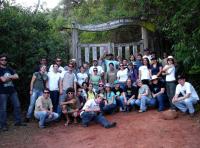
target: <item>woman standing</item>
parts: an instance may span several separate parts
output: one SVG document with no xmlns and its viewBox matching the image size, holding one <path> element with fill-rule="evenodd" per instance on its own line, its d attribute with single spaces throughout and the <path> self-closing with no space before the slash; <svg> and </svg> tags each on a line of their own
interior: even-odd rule
<svg viewBox="0 0 200 148">
<path fill-rule="evenodd" d="M 168 56 L 167 61 L 167 65 L 165 65 L 165 66 L 162 71 L 163 71 L 163 75 L 164 75 L 167 77 L 165 78 L 166 82 L 166 90 L 167 94 L 170 104 L 170 108 L 174 110 L 175 108 L 175 107 L 172 102 L 172 100 L 175 94 L 176 84 L 175 73 L 175 69 L 174 60 L 173 56 Z"/>
<path fill-rule="evenodd" d="M 144 84 L 150 85 L 149 84 L 151 77 L 151 73 L 150 66 L 148 58 L 143 58 L 143 65 L 139 67 L 139 78 L 142 82 Z"/>
</svg>

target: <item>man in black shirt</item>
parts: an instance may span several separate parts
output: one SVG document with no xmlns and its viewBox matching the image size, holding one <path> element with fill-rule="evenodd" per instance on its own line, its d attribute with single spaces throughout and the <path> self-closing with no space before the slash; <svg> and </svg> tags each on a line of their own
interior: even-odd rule
<svg viewBox="0 0 200 148">
<path fill-rule="evenodd" d="M 113 91 L 115 95 L 115 99 L 116 101 L 117 107 L 120 107 L 120 111 L 124 111 L 124 106 L 122 102 L 123 100 L 123 89 L 121 89 L 120 85 L 118 80 L 115 80 L 114 83 L 115 85 L 112 90 Z"/>
<path fill-rule="evenodd" d="M 134 106 L 137 95 L 137 88 L 132 85 L 132 83 L 131 79 L 128 79 L 126 83 L 126 85 L 124 89 L 123 98 L 124 96 L 124 101 L 123 103 L 126 107 L 126 111 L 130 111 L 130 109 Z"/>
<path fill-rule="evenodd" d="M 12 81 L 18 79 L 19 79 L 18 74 L 12 69 L 8 67 L 7 66 L 7 56 L 3 54 L 1 55 L 0 56 L 0 128 L 2 131 L 6 131 L 8 130 L 7 123 L 7 112 L 6 114 L 7 103 L 8 97 L 11 100 L 14 110 L 15 126 L 24 126 L 26 125 L 21 122 L 20 109 L 20 104 L 17 93 L 15 89 L 14 85 Z"/>
<path fill-rule="evenodd" d="M 152 93 L 153 99 L 154 97 L 157 101 L 158 105 L 158 111 L 163 111 L 165 107 L 165 101 L 166 97 L 165 90 L 165 86 L 163 82 L 159 81 L 158 77 L 155 75 L 153 75 L 152 78 L 152 84 L 150 85 L 150 89 Z"/>
</svg>

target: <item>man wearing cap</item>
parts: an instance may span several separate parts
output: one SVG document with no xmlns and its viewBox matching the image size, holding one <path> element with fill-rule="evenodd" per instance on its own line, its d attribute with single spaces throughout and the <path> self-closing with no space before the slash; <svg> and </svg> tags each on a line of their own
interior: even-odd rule
<svg viewBox="0 0 200 148">
<path fill-rule="evenodd" d="M 156 100 L 158 104 L 158 111 L 163 111 L 165 107 L 165 101 L 166 97 L 165 90 L 165 86 L 163 82 L 158 79 L 157 75 L 153 75 L 151 80 L 152 82 L 151 86 L 150 84 L 150 89 L 152 93 L 153 98 L 156 99 Z"/>
<path fill-rule="evenodd" d="M 111 128 L 116 126 L 116 122 L 110 122 L 104 117 L 100 111 L 99 103 L 100 105 L 100 103 L 103 99 L 103 94 L 99 94 L 95 99 L 88 100 L 85 104 L 83 108 L 81 114 L 80 112 L 80 116 L 82 119 L 82 123 L 83 127 L 88 127 L 88 126 L 91 121 L 94 121 L 101 124 L 103 127 L 107 128 Z"/>
<path fill-rule="evenodd" d="M 115 80 L 114 84 L 115 84 L 114 88 L 111 90 L 113 91 L 115 95 L 115 99 L 116 101 L 117 107 L 120 107 L 120 111 L 125 111 L 123 103 L 123 93 L 124 93 L 122 88 L 120 88 L 120 84 L 118 80 Z"/>
<path fill-rule="evenodd" d="M 176 89 L 175 96 L 174 96 L 172 101 L 173 103 L 178 109 L 184 113 L 186 113 L 188 111 L 191 116 L 193 116 L 195 112 L 194 105 L 195 104 L 196 104 L 199 99 L 199 97 L 196 91 L 192 85 L 191 83 L 185 81 L 185 76 L 183 75 L 179 75 L 177 79 L 178 79 L 178 83 L 179 83 L 176 87 Z"/>
</svg>

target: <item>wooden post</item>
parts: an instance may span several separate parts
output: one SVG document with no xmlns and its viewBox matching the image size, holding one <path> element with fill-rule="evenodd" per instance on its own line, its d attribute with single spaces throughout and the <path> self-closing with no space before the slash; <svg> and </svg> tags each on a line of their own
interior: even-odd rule
<svg viewBox="0 0 200 148">
<path fill-rule="evenodd" d="M 72 55 L 72 58 L 76 58 L 74 59 L 78 60 L 78 31 L 76 27 L 76 23 L 74 21 L 72 24 L 72 47 L 71 51 Z"/>
<path fill-rule="evenodd" d="M 85 61 L 88 62 L 89 62 L 89 55 L 90 55 L 89 51 L 89 47 L 85 47 L 85 51 L 84 49 L 85 53 Z"/>
<path fill-rule="evenodd" d="M 136 54 L 137 52 L 137 45 L 134 44 L 133 47 L 133 54 Z"/>
<path fill-rule="evenodd" d="M 92 47 L 93 55 L 93 60 L 97 59 L 97 47 Z"/>
<path fill-rule="evenodd" d="M 125 57 L 127 60 L 130 56 L 130 49 L 128 44 L 126 44 L 125 49 Z"/>
<path fill-rule="evenodd" d="M 77 58 L 78 62 L 77 60 L 77 65 L 78 67 L 81 66 L 82 63 L 81 50 L 80 46 L 78 46 L 77 54 Z"/>
<path fill-rule="evenodd" d="M 147 48 L 148 48 L 148 33 L 146 29 L 147 28 L 141 27 L 142 38 L 144 45 L 144 49 Z M 142 52 L 143 52 L 143 51 L 142 50 Z"/>
<path fill-rule="evenodd" d="M 102 46 L 100 46 L 100 56 L 101 58 L 104 54 L 104 47 Z"/>
<path fill-rule="evenodd" d="M 117 47 L 118 51 L 118 56 L 121 56 L 122 58 L 122 46 L 119 46 Z"/>
</svg>

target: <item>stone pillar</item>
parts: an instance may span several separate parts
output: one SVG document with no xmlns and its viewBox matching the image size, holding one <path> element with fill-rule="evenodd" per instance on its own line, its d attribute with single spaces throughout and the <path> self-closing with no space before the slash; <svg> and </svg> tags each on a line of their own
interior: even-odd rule
<svg viewBox="0 0 200 148">
<path fill-rule="evenodd" d="M 147 48 L 148 48 L 148 30 L 147 32 L 146 28 L 142 27 L 141 28 L 142 39 L 144 44 L 144 49 Z M 142 50 L 142 52 L 143 52 L 143 51 Z"/>
</svg>

